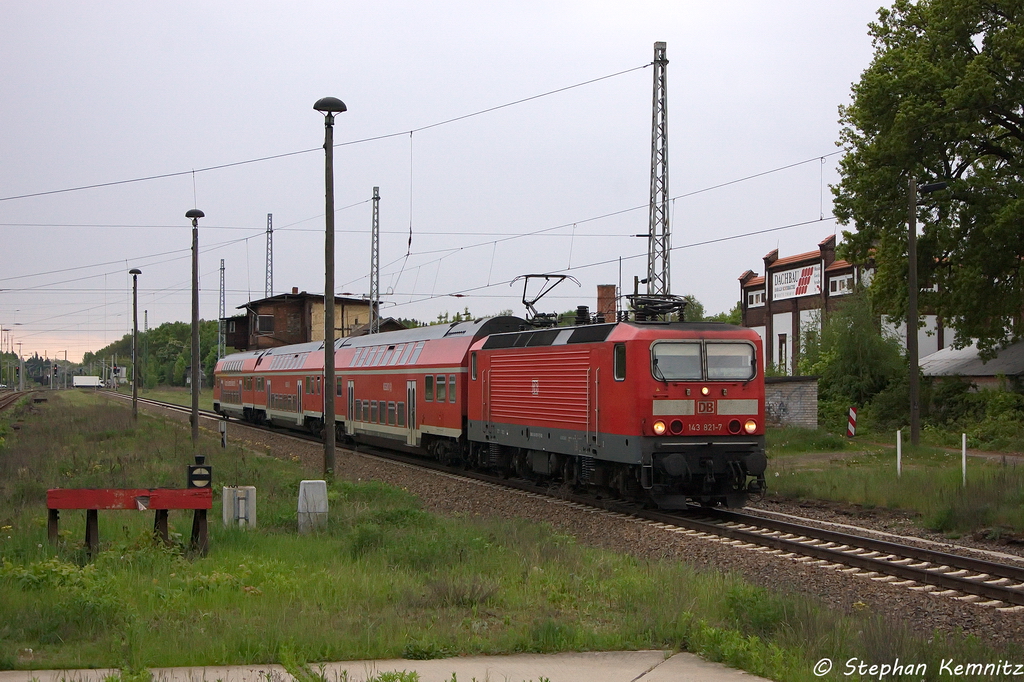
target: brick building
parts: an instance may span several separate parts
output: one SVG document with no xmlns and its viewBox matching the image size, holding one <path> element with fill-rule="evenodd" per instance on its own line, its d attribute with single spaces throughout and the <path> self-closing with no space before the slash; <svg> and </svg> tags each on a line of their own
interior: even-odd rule
<svg viewBox="0 0 1024 682">
<path fill-rule="evenodd" d="M 780 258 L 777 249 L 763 257 L 765 276 L 749 270 L 739 277 L 741 296 L 743 326 L 755 329 L 764 341 L 765 365 L 774 365 L 786 374 L 792 375 L 800 356 L 800 344 L 803 331 L 813 328 L 820 329 L 822 313 L 834 310 L 842 298 L 869 281 L 873 270 L 835 258 L 836 236 L 831 235 L 819 243 L 817 250 Z M 919 354 L 923 357 L 947 346 L 942 321 L 933 315 L 923 315 L 925 325 L 919 332 Z M 895 325 L 883 323 L 883 327 L 896 334 L 905 344 L 906 322 Z"/>
<path fill-rule="evenodd" d="M 294 287 L 291 292 L 249 302 L 238 309 L 244 309 L 245 313 L 224 319 L 226 326 L 226 345 L 240 351 L 260 349 L 323 340 L 324 332 L 324 296 L 299 291 Z M 354 330 L 368 323 L 370 314 L 369 300 L 355 298 L 335 297 L 336 336 L 340 338 L 350 336 Z"/>
</svg>

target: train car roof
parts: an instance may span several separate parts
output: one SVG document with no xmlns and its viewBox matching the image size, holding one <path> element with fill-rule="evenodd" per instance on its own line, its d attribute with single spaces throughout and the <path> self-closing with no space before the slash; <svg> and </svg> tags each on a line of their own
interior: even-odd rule
<svg viewBox="0 0 1024 682">
<path fill-rule="evenodd" d="M 619 340 L 639 336 L 649 336 L 663 330 L 670 330 L 674 332 L 692 332 L 696 333 L 744 331 L 756 335 L 751 329 L 725 323 L 711 322 L 623 322 L 619 323 L 604 323 L 567 327 L 557 327 L 523 330 L 514 332 L 493 334 L 486 339 L 480 347 L 481 350 L 521 347 L 536 347 L 571 344 L 603 342 L 610 339 Z"/>
<path fill-rule="evenodd" d="M 363 346 L 404 343 L 445 338 L 466 338 L 475 339 L 492 334 L 519 330 L 527 326 L 526 320 L 513 316 L 498 316 L 468 321 L 422 327 L 344 338 L 339 340 L 336 348 L 357 348 Z"/>
<path fill-rule="evenodd" d="M 498 316 L 461 322 L 437 325 L 336 339 L 336 350 L 444 339 L 465 339 L 469 342 L 491 334 L 518 330 L 527 326 L 526 320 L 513 316 Z M 219 361 L 217 367 L 219 371 L 240 371 L 244 367 L 248 370 L 257 365 L 262 368 L 288 370 L 301 368 L 305 369 L 323 366 L 322 352 L 324 348 L 324 341 L 311 342 L 242 352 L 227 356 Z M 319 362 L 314 358 L 312 354 L 320 354 Z"/>
</svg>

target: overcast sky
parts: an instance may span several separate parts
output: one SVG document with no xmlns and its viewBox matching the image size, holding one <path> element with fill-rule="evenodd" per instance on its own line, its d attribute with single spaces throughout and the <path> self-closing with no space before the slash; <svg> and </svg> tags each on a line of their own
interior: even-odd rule
<svg viewBox="0 0 1024 682">
<path fill-rule="evenodd" d="M 630 293 L 634 275 L 646 275 L 647 228 L 650 173 L 652 67 L 654 41 L 667 42 L 672 253 L 672 293 L 696 295 L 710 314 L 729 309 L 739 297 L 738 276 L 748 269 L 763 272 L 762 256 L 778 247 L 782 256 L 807 251 L 835 230 L 827 184 L 836 182 L 838 112 L 872 55 L 866 24 L 874 18 L 880 0 L 749 2 L 307 2 L 299 3 L 231 2 L 8 2 L 0 4 L 0 56 L 4 73 L 0 112 L 0 323 L 25 352 L 78 359 L 131 331 L 130 268 L 141 268 L 139 306 L 153 325 L 190 318 L 190 224 L 184 212 L 200 207 L 201 317 L 218 317 L 220 259 L 225 259 L 227 311 L 264 295 L 266 214 L 274 214 L 274 291 L 324 292 L 324 119 L 311 106 L 324 95 L 341 98 L 350 110 L 338 116 L 335 131 L 336 201 L 337 211 L 337 293 L 368 294 L 372 187 L 380 186 L 381 284 L 386 315 L 426 320 L 467 307 L 475 315 L 522 310 L 520 286 L 508 282 L 523 273 L 560 272 L 576 276 L 582 287 L 565 282 L 537 307 L 556 312 L 596 303 L 596 285 L 620 283 Z M 621 72 L 627 73 L 443 125 L 433 124 Z M 793 164 L 799 165 L 710 191 L 694 192 Z M 290 153 L 283 157 L 212 170 L 208 168 Z"/>
</svg>

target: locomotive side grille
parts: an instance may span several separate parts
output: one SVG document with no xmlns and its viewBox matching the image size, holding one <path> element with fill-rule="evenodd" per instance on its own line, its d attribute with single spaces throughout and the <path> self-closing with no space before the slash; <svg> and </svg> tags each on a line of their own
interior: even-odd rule
<svg viewBox="0 0 1024 682">
<path fill-rule="evenodd" d="M 543 353 L 531 353 L 528 357 L 515 353 L 495 353 L 491 360 L 490 385 L 490 416 L 493 421 L 519 422 L 523 420 L 555 426 L 581 427 L 588 424 L 590 349 L 570 348 Z"/>
</svg>

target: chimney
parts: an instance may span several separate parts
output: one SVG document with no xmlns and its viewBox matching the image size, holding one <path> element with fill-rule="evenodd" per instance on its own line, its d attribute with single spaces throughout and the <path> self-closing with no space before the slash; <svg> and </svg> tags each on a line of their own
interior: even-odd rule
<svg viewBox="0 0 1024 682">
<path fill-rule="evenodd" d="M 597 285 L 597 307 L 595 312 L 596 316 L 600 316 L 606 321 L 614 321 L 616 318 L 616 285 L 611 284 Z"/>
<path fill-rule="evenodd" d="M 291 293 L 294 295 L 299 293 L 299 291 L 298 287 L 292 287 L 292 289 Z"/>
</svg>

